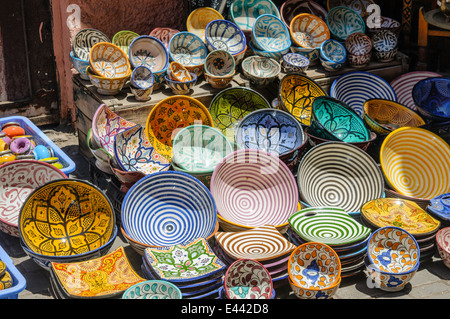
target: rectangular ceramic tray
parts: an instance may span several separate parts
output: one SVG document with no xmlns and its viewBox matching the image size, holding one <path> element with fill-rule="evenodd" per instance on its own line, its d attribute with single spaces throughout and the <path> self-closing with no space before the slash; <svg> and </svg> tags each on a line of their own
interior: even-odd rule
<svg viewBox="0 0 450 319">
<path fill-rule="evenodd" d="M 0 245 L 0 260 L 6 264 L 6 269 L 9 273 L 13 279 L 13 286 L 6 289 L 0 290 L 0 299 L 18 299 L 19 293 L 25 289 L 26 285 L 26 281 L 22 274 L 18 270 L 14 265 L 13 262 L 9 256 Z"/>
<path fill-rule="evenodd" d="M 60 162 L 64 167 L 60 170 L 68 176 L 75 170 L 76 166 L 74 162 L 57 146 L 32 122 L 27 117 L 19 116 L 11 116 L 7 117 L 0 118 L 0 127 L 4 124 L 8 122 L 18 122 L 25 131 L 27 135 L 32 135 L 37 145 L 42 145 L 47 146 L 52 148 L 55 153 L 55 156 L 58 157 Z"/>
</svg>

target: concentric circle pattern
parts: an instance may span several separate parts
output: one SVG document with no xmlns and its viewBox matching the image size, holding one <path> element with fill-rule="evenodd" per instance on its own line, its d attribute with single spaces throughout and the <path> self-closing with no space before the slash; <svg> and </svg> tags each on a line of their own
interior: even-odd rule
<svg viewBox="0 0 450 319">
<path fill-rule="evenodd" d="M 265 225 L 271 225 L 275 226 L 287 224 L 289 216 L 297 210 L 298 200 L 298 192 L 293 175 L 287 167 L 279 158 L 259 150 L 245 149 L 231 153 L 216 167 L 211 180 L 211 192 L 217 204 L 218 215 L 231 222 L 251 227 L 257 227 Z"/>
<path fill-rule="evenodd" d="M 424 199 L 430 199 L 445 193 L 450 192 L 450 147 L 445 141 L 435 134 L 427 130 L 420 128 L 404 127 L 396 130 L 389 134 L 385 139 L 381 147 L 380 154 L 380 163 L 384 174 L 391 187 L 403 195 Z"/>
<path fill-rule="evenodd" d="M 363 204 L 370 200 L 383 197 L 384 189 L 384 182 L 382 174 L 374 160 L 366 153 L 355 146 L 341 142 L 327 142 L 318 145 L 313 148 L 305 155 L 300 163 L 297 176 L 297 180 L 301 198 L 309 205 L 315 207 L 335 207 L 342 208 L 346 213 L 358 212 Z"/>
<path fill-rule="evenodd" d="M 331 246 L 338 245 L 351 244 L 360 241 L 369 236 L 371 232 L 370 228 L 364 226 L 359 223 L 347 213 L 340 209 L 323 207 L 321 208 L 310 208 L 304 209 L 294 214 L 289 217 L 289 223 L 294 231 L 304 240 L 323 243 Z"/>
<path fill-rule="evenodd" d="M 129 190 L 122 203 L 121 218 L 124 230 L 131 238 L 145 244 L 156 246 L 170 246 L 184 243 L 201 237 L 206 238 L 214 231 L 217 218 L 215 202 L 208 189 L 197 179 L 187 174 L 173 171 L 155 172 L 141 179 Z"/>
</svg>

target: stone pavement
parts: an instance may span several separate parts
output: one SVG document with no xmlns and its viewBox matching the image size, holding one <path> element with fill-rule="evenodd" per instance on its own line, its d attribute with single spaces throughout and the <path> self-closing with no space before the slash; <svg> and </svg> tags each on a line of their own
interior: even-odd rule
<svg viewBox="0 0 450 319">
<path fill-rule="evenodd" d="M 418 271 L 407 286 L 402 291 L 393 293 L 385 292 L 375 288 L 369 288 L 364 273 L 343 279 L 334 299 L 450 299 L 450 269 L 445 267 L 437 252 L 433 258 L 420 266 Z M 54 299 L 49 291 L 49 273 L 38 265 L 25 254 L 19 243 L 19 239 L 0 232 L 0 244 L 13 261 L 16 267 L 26 279 L 26 289 L 19 294 L 19 299 Z M 77 137 L 69 131 L 59 128 L 42 129 L 69 157 L 73 159 L 76 164 L 77 168 L 71 177 L 83 179 L 88 179 L 88 163 L 78 152 Z M 138 253 L 133 250 L 119 233 L 110 251 L 120 246 L 124 247 L 131 264 L 136 272 L 144 277 L 141 270 L 142 258 Z M 277 290 L 277 297 L 283 299 L 297 299 L 291 292 L 288 283 Z"/>
</svg>

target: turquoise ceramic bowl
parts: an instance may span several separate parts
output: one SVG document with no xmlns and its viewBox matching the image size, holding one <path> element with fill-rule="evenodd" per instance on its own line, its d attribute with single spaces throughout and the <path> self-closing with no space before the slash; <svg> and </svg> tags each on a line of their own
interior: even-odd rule
<svg viewBox="0 0 450 319">
<path fill-rule="evenodd" d="M 320 48 L 320 55 L 325 61 L 337 63 L 341 63 L 345 62 L 347 55 L 346 50 L 344 45 L 338 41 L 331 39 L 330 39 L 323 42 Z"/>
<path fill-rule="evenodd" d="M 289 31 L 286 26 L 282 21 L 282 20 L 275 16 L 270 14 L 263 14 L 257 18 L 254 24 L 251 37 L 254 46 L 259 49 L 263 51 L 279 51 L 288 49 L 291 45 L 290 35 Z"/>
<path fill-rule="evenodd" d="M 329 11 L 327 15 L 326 22 L 331 34 L 337 41 L 344 42 L 349 35 L 353 33 L 358 32 L 365 33 L 365 23 L 360 14 L 346 6 L 336 6 Z"/>
<path fill-rule="evenodd" d="M 244 31 L 252 31 L 255 21 L 260 15 L 265 14 L 270 14 L 274 15 L 279 18 L 281 17 L 279 11 L 277 7 L 272 1 L 268 0 L 235 0 L 231 3 L 229 13 L 231 21 Z"/>
</svg>

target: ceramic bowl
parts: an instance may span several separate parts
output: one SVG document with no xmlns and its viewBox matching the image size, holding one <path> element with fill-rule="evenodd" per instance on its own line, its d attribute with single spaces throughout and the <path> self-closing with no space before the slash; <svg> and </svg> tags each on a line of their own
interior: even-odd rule
<svg viewBox="0 0 450 319">
<path fill-rule="evenodd" d="M 108 243 L 113 235 L 116 220 L 112 204 L 99 188 L 88 182 L 74 179 L 62 179 L 51 181 L 34 189 L 23 204 L 18 218 L 20 237 L 25 246 L 35 253 L 45 256 L 73 256 L 97 249 Z"/>
<path fill-rule="evenodd" d="M 344 43 L 348 54 L 348 61 L 350 66 L 357 68 L 361 68 L 366 66 L 370 61 L 372 56 L 373 46 L 371 39 L 365 34 L 361 32 L 355 32 L 348 36 Z"/>
<path fill-rule="evenodd" d="M 332 142 L 332 140 L 325 139 L 314 135 L 310 132 L 310 128 L 306 127 L 304 130 L 309 139 L 309 142 L 312 147 L 327 142 Z M 355 146 L 365 151 L 367 151 L 372 144 L 374 144 L 375 140 L 377 139 L 377 135 L 375 132 L 371 132 L 371 137 L 369 140 L 361 142 L 349 143 L 350 144 Z"/>
<path fill-rule="evenodd" d="M 173 162 L 172 163 L 172 169 L 176 171 L 182 172 L 190 175 L 198 179 L 199 180 L 209 189 L 210 185 L 210 183 L 213 171 L 209 172 L 197 172 L 186 170 L 178 166 L 177 163 Z"/>
<path fill-rule="evenodd" d="M 380 21 L 374 20 L 372 24 L 373 26 L 370 25 L 366 19 L 366 28 L 367 34 L 371 37 L 377 33 L 378 32 L 384 30 L 388 30 L 394 33 L 397 38 L 399 37 L 400 33 L 402 27 L 400 22 L 392 18 L 384 16 L 380 16 Z"/>
<path fill-rule="evenodd" d="M 171 39 L 169 45 L 169 50 L 170 58 L 186 67 L 193 66 L 198 66 L 203 65 L 207 55 L 208 51 L 206 46 L 201 38 L 193 33 L 183 31 L 174 35 Z"/>
<path fill-rule="evenodd" d="M 289 48 L 278 51 L 264 51 L 257 48 L 256 48 L 252 42 L 253 41 L 249 41 L 249 46 L 253 53 L 256 55 L 269 58 L 272 58 L 277 61 L 280 61 L 283 55 L 289 52 Z"/>
<path fill-rule="evenodd" d="M 130 80 L 130 84 L 135 87 L 139 89 L 144 90 L 148 89 L 152 87 L 155 81 L 154 80 L 154 76 L 152 72 L 148 67 L 144 66 L 138 66 L 132 71 Z"/>
<path fill-rule="evenodd" d="M 112 39 L 112 43 L 120 48 L 126 55 L 128 58 L 129 47 L 133 40 L 139 36 L 140 35 L 132 31 L 125 30 L 117 32 Z"/>
<path fill-rule="evenodd" d="M 301 47 L 308 48 L 320 48 L 321 44 L 326 40 L 330 39 L 330 33 L 329 29 L 327 25 L 323 20 L 316 16 L 311 14 L 306 13 L 302 13 L 294 17 L 290 24 L 290 34 L 296 45 Z"/>
<path fill-rule="evenodd" d="M 236 68 L 237 68 L 246 56 L 248 46 L 247 44 L 244 50 L 237 54 L 234 54 L 233 57 L 235 61 L 235 64 Z"/>
<path fill-rule="evenodd" d="M 294 73 L 299 72 L 304 73 L 308 68 L 310 64 L 310 60 L 306 57 L 300 54 L 296 53 L 288 53 L 284 55 L 283 54 L 281 65 L 282 68 L 285 73 Z"/>
<path fill-rule="evenodd" d="M 330 9 L 327 15 L 326 22 L 329 29 L 331 35 L 337 40 L 341 42 L 345 41 L 349 35 L 356 32 L 365 33 L 365 23 L 360 14 L 354 10 L 346 6 L 337 6 Z"/>
<path fill-rule="evenodd" d="M 312 207 L 337 207 L 343 209 L 353 217 L 358 215 L 361 207 L 364 203 L 377 198 L 382 198 L 384 195 L 384 181 L 382 173 L 375 161 L 364 151 L 357 147 L 347 143 L 339 142 L 328 142 L 317 145 L 309 150 L 303 157 L 299 165 L 297 176 L 298 185 L 302 201 Z"/>
<path fill-rule="evenodd" d="M 187 31 L 195 34 L 200 37 L 205 42 L 205 31 L 209 23 L 214 20 L 223 20 L 224 18 L 220 12 L 211 7 L 204 6 L 193 10 L 189 15 L 186 22 Z"/>
<path fill-rule="evenodd" d="M 335 287 L 340 285 L 341 277 L 341 264 L 337 254 L 330 246 L 317 242 L 310 242 L 298 246 L 292 253 L 288 261 L 289 282 L 291 287 L 298 298 L 306 299 L 313 298 L 331 298 Z"/>
<path fill-rule="evenodd" d="M 319 62 L 320 50 L 317 48 L 305 48 L 297 46 L 292 45 L 289 50 L 293 53 L 296 53 L 304 56 L 309 59 L 310 63 L 310 67 L 318 64 Z"/>
<path fill-rule="evenodd" d="M 230 141 L 234 143 L 235 137 L 235 131 L 241 120 L 248 114 L 256 110 L 266 108 L 271 108 L 270 103 L 259 93 L 251 88 L 241 87 L 224 89 L 214 96 L 209 106 L 209 111 L 213 120 L 214 127 L 220 130 Z"/>
<path fill-rule="evenodd" d="M 240 28 L 234 23 L 223 19 L 210 21 L 205 29 L 205 42 L 207 47 L 209 51 L 220 50 L 224 50 L 228 52 L 233 55 L 237 54 L 241 52 L 245 49 L 246 45 L 246 39 L 244 34 Z"/>
<path fill-rule="evenodd" d="M 150 100 L 152 92 L 153 92 L 153 86 L 147 89 L 140 89 L 130 85 L 130 90 L 131 92 L 134 96 L 137 101 L 146 101 Z"/>
<path fill-rule="evenodd" d="M 354 110 L 344 103 L 334 98 L 327 96 L 322 96 L 314 99 L 311 110 L 311 119 L 310 126 L 311 134 L 322 138 L 339 141 L 356 143 L 354 142 L 363 142 L 369 140 L 371 135 L 363 120 Z"/>
<path fill-rule="evenodd" d="M 212 88 L 217 89 L 224 89 L 229 87 L 232 80 L 236 72 L 235 70 L 232 74 L 225 76 L 216 76 L 209 74 L 205 73 L 204 76 L 206 80 L 211 86 Z"/>
<path fill-rule="evenodd" d="M 418 127 L 426 124 L 424 120 L 416 113 L 405 106 L 404 106 L 399 103 L 388 100 L 380 99 L 369 99 L 364 104 L 364 119 L 371 130 L 381 135 L 388 134 L 398 128 L 403 127 Z"/>
<path fill-rule="evenodd" d="M 395 59 L 397 55 L 398 47 L 398 39 L 396 35 L 392 31 L 386 30 L 381 30 L 376 33 L 372 36 L 373 50 L 374 55 L 376 59 L 380 62 L 389 62 Z"/>
<path fill-rule="evenodd" d="M 168 67 L 166 67 L 166 68 L 160 71 L 154 72 L 152 72 L 154 77 L 154 81 L 153 88 L 154 92 L 156 90 L 158 90 L 165 86 L 164 85 L 165 81 L 165 77 L 167 74 Z"/>
<path fill-rule="evenodd" d="M 422 128 L 404 127 L 391 132 L 384 140 L 380 152 L 380 163 L 385 177 L 390 187 L 400 193 L 405 195 L 429 200 L 439 195 L 450 192 L 449 176 L 447 173 L 450 166 L 450 146 L 441 138 L 435 134 Z"/>
<path fill-rule="evenodd" d="M 168 67 L 169 61 L 169 56 L 168 51 L 162 42 L 158 39 L 152 36 L 145 35 L 141 35 L 133 40 L 129 47 L 129 59 L 132 66 L 134 68 L 141 65 L 147 66 L 153 73 L 160 71 Z"/>
<path fill-rule="evenodd" d="M 190 81 L 186 81 L 182 82 L 178 81 L 175 81 L 171 79 L 166 75 L 164 78 L 166 83 L 172 91 L 173 94 L 178 95 L 189 95 L 191 92 L 193 88 L 197 83 L 197 79 L 198 79 L 197 75 L 194 73 L 190 73 L 191 79 Z"/>
<path fill-rule="evenodd" d="M 113 160 L 112 156 L 113 155 L 108 153 L 105 149 L 98 145 L 94 138 L 92 129 L 91 127 L 88 131 L 86 139 L 86 143 L 89 150 L 95 159 L 95 163 L 94 163 L 97 168 L 106 173 L 112 175 L 112 172 L 110 168 L 108 163 L 110 159 Z"/>
<path fill-rule="evenodd" d="M 363 104 L 369 99 L 378 98 L 397 102 L 397 97 L 394 91 L 387 81 L 376 75 L 369 72 L 357 71 L 353 71 L 341 75 L 334 80 L 330 88 L 330 96 L 348 105 L 359 114 L 362 119 L 364 110 Z"/>
<path fill-rule="evenodd" d="M 180 95 L 168 97 L 159 102 L 150 112 L 146 124 L 146 132 L 149 141 L 160 154 L 169 160 L 172 158 L 172 143 L 175 136 L 179 129 L 195 124 L 201 124 L 209 126 L 213 126 L 213 121 L 208 110 L 202 103 L 195 99 L 188 96 Z"/>
<path fill-rule="evenodd" d="M 435 122 L 450 121 L 450 77 L 434 77 L 421 80 L 415 84 L 412 90 L 412 96 L 419 113 L 424 117 Z"/>
<path fill-rule="evenodd" d="M 251 85 L 261 88 L 267 86 L 275 81 L 281 71 L 281 65 L 277 61 L 273 59 L 260 56 L 250 56 L 245 58 L 241 66 L 243 75 L 249 80 Z"/>
<path fill-rule="evenodd" d="M 179 30 L 171 28 L 165 27 L 157 27 L 151 31 L 149 35 L 154 37 L 160 40 L 169 51 L 169 46 L 170 40 L 174 35 L 180 32 Z"/>
<path fill-rule="evenodd" d="M 450 227 L 445 227 L 438 231 L 436 235 L 436 240 L 438 251 L 439 254 L 444 263 L 447 268 L 450 268 Z"/>
<path fill-rule="evenodd" d="M 173 155 L 172 162 L 175 162 L 179 167 L 192 172 L 212 172 L 220 161 L 227 155 L 233 151 L 232 145 L 220 131 L 211 127 L 203 125 L 191 125 L 180 130 L 176 135 L 173 142 Z"/>
<path fill-rule="evenodd" d="M 2 182 L 0 186 L 0 228 L 3 232 L 15 237 L 20 237 L 18 226 L 18 222 L 20 210 L 27 197 L 32 193 L 34 189 L 47 183 L 54 180 L 68 178 L 63 172 L 52 165 L 42 162 L 34 160 L 16 160 L 0 165 L 0 173 Z"/>
<path fill-rule="evenodd" d="M 328 11 L 337 6 L 345 6 L 350 8 L 357 12 L 363 18 L 368 16 L 371 12 L 372 11 L 368 11 L 368 6 L 372 4 L 375 4 L 374 0 L 356 0 L 358 1 L 352 0 L 327 0 L 326 2 Z"/>
<path fill-rule="evenodd" d="M 265 225 L 273 225 L 279 229 L 287 225 L 287 217 L 297 210 L 298 198 L 298 192 L 294 177 L 289 169 L 279 158 L 264 151 L 253 149 L 242 149 L 234 152 L 226 156 L 217 166 L 212 176 L 210 190 L 217 204 L 217 211 L 220 224 L 222 219 L 243 226 L 248 229 Z M 252 176 L 251 180 L 248 176 Z"/>
<path fill-rule="evenodd" d="M 131 76 L 131 72 L 125 76 L 121 78 L 110 78 L 99 76 L 91 71 L 90 67 L 86 67 L 86 73 L 92 85 L 96 88 L 97 92 L 101 95 L 115 95 L 119 94 L 130 77 Z"/>
<path fill-rule="evenodd" d="M 261 14 L 255 21 L 252 29 L 252 33 L 251 37 L 253 45 L 260 50 L 265 51 L 278 51 L 287 49 L 291 46 L 291 42 L 290 38 L 289 31 L 284 23 L 276 16 L 269 14 Z"/>
<path fill-rule="evenodd" d="M 192 78 L 189 71 L 181 64 L 177 62 L 171 61 L 167 70 L 167 76 L 170 80 L 174 81 L 183 82 L 187 82 L 192 80 Z"/>
<path fill-rule="evenodd" d="M 325 70 L 331 72 L 336 71 L 342 68 L 346 61 L 347 55 L 345 47 L 339 42 L 332 39 L 330 39 L 323 42 L 320 51 L 320 56 L 319 56 L 321 64 Z"/>
<path fill-rule="evenodd" d="M 231 264 L 228 268 L 224 278 L 224 287 L 227 299 L 271 299 L 273 288 L 273 283 L 269 272 L 262 264 L 255 260 L 249 259 L 240 259 Z"/>
<path fill-rule="evenodd" d="M 325 91 L 312 79 L 305 75 L 297 74 L 288 74 L 281 79 L 279 86 L 279 95 L 280 107 L 291 114 L 300 121 L 304 126 L 310 126 L 312 101 L 317 97 L 326 95 Z"/>
<path fill-rule="evenodd" d="M 129 75 L 131 72 L 131 66 L 127 56 L 119 47 L 111 43 L 107 42 L 101 42 L 96 44 L 91 48 L 89 56 L 89 65 L 92 72 L 99 76 L 113 79 L 118 78 L 122 78 Z"/>
<path fill-rule="evenodd" d="M 164 171 L 170 169 L 170 161 L 161 155 L 156 151 L 148 140 L 143 127 L 138 124 L 130 129 L 117 134 L 114 139 L 114 158 L 122 170 L 130 172 L 136 171 L 141 172 L 147 175 L 159 171 Z"/>
<path fill-rule="evenodd" d="M 142 243 L 157 246 L 169 246 L 185 243 L 200 237 L 206 238 L 212 234 L 215 229 L 217 218 L 215 201 L 208 189 L 198 180 L 190 175 L 174 171 L 165 171 L 154 173 L 143 178 L 133 185 L 127 193 L 122 204 L 121 219 L 124 230 L 130 237 Z"/>
<path fill-rule="evenodd" d="M 231 75 L 235 72 L 235 60 L 230 52 L 223 50 L 212 50 L 207 56 L 205 61 L 205 65 L 204 69 L 206 74 L 214 76 L 223 77 Z"/>
<path fill-rule="evenodd" d="M 450 222 L 450 193 L 446 193 L 438 196 L 431 199 L 429 204 L 426 208 L 427 211 L 435 217 L 445 222 Z"/>
<path fill-rule="evenodd" d="M 84 80 L 89 80 L 89 78 L 86 72 L 86 69 L 89 65 L 89 61 L 87 60 L 82 60 L 79 58 L 75 56 L 74 51 L 72 51 L 70 52 L 70 56 L 72 63 L 72 64 L 75 69 L 80 75 L 80 77 Z"/>
<path fill-rule="evenodd" d="M 182 293 L 180 289 L 174 284 L 166 281 L 158 280 L 148 280 L 135 284 L 127 289 L 122 295 L 122 299 L 182 299 Z"/>
<path fill-rule="evenodd" d="M 235 23 L 239 28 L 245 32 L 251 33 L 255 22 L 258 17 L 263 14 L 270 14 L 280 18 L 280 13 L 278 8 L 272 1 L 268 0 L 257 1 L 249 0 L 237 0 L 232 2 L 230 6 L 229 13 L 231 21 Z"/>
<path fill-rule="evenodd" d="M 318 3 L 314 1 L 310 0 L 288 0 L 283 2 L 283 3 L 280 7 L 280 12 L 281 18 L 288 28 L 290 28 L 290 24 L 294 17 L 300 14 L 304 13 L 308 13 L 318 17 L 319 18 L 324 21 L 326 20 L 327 10 Z"/>
<path fill-rule="evenodd" d="M 111 40 L 102 32 L 98 30 L 91 28 L 86 28 L 77 32 L 74 37 L 72 43 L 72 50 L 75 56 L 76 57 L 84 61 L 89 61 L 89 54 L 92 47 L 96 44 L 102 42 L 111 42 Z"/>
</svg>

